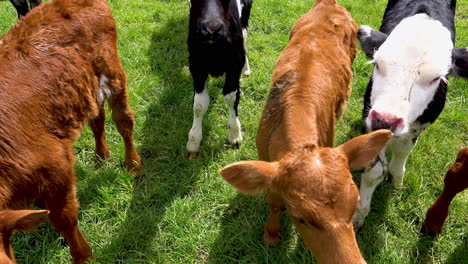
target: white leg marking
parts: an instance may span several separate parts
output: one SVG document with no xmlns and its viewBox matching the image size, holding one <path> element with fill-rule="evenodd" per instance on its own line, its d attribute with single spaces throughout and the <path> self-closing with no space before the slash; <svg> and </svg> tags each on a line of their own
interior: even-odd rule
<svg viewBox="0 0 468 264">
<path fill-rule="evenodd" d="M 370 206 L 373 193 L 378 185 L 383 181 L 384 167 L 386 162 L 385 159 L 385 148 L 379 155 L 381 161 L 378 161 L 372 168 L 368 169 L 363 173 L 361 177 L 360 192 L 360 197 L 361 201 L 358 204 L 357 208 L 353 216 L 353 222 L 355 229 L 359 228 L 363 225 L 365 217 L 367 216 L 370 210 Z"/>
<path fill-rule="evenodd" d="M 245 63 L 243 69 L 243 73 L 245 76 L 249 76 L 251 73 L 251 72 L 248 59 L 247 52 L 245 44 L 247 37 L 247 29 L 245 28 L 242 29 L 244 41 L 244 49 L 246 53 L 245 59 Z"/>
<path fill-rule="evenodd" d="M 110 97 L 111 96 L 111 92 L 108 86 L 108 80 L 109 80 L 106 75 L 101 74 L 100 79 L 100 86 L 97 94 L 98 104 L 102 105 L 106 99 Z"/>
<path fill-rule="evenodd" d="M 193 120 L 193 124 L 191 129 L 189 133 L 188 141 L 186 147 L 187 151 L 193 153 L 198 153 L 199 149 L 202 138 L 202 122 L 203 116 L 206 112 L 208 108 L 209 104 L 209 96 L 207 86 L 208 78 L 205 83 L 205 89 L 200 93 L 195 93 L 194 100 L 193 109 L 194 113 Z"/>
<path fill-rule="evenodd" d="M 389 164 L 389 172 L 392 176 L 392 184 L 396 187 L 402 187 L 403 179 L 405 171 L 405 165 L 408 157 L 416 142 L 413 145 L 412 138 L 416 135 L 409 134 L 408 136 L 397 138 L 392 140 L 391 145 L 392 154 L 392 158 Z"/>
<path fill-rule="evenodd" d="M 236 0 L 237 5 L 238 9 L 239 18 L 241 18 L 242 14 L 242 10 L 243 6 L 240 0 Z"/>
<path fill-rule="evenodd" d="M 229 121 L 228 119 L 229 138 L 228 138 L 230 143 L 234 145 L 240 145 L 242 142 L 241 125 L 239 120 L 234 109 L 234 106 L 236 98 L 236 91 L 234 91 L 224 96 L 225 101 L 228 107 Z"/>
</svg>

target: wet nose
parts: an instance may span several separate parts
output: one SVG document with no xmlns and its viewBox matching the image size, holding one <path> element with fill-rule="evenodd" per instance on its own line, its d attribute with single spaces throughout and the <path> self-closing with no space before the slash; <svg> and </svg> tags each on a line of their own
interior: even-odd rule
<svg viewBox="0 0 468 264">
<path fill-rule="evenodd" d="M 380 129 L 388 129 L 394 132 L 399 128 L 403 126 L 403 119 L 391 114 L 382 112 L 378 112 L 374 110 L 373 109 L 370 113 L 371 125 L 372 132 L 373 131 Z"/>
<path fill-rule="evenodd" d="M 221 22 L 217 21 L 209 21 L 202 24 L 201 31 L 204 36 L 215 35 L 219 34 L 221 31 L 223 27 L 223 25 Z"/>
</svg>

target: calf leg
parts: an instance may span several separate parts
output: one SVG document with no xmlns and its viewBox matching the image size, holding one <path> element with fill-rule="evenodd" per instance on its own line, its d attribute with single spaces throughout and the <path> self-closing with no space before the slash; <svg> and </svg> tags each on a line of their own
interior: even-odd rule
<svg viewBox="0 0 468 264">
<path fill-rule="evenodd" d="M 275 193 L 269 193 L 267 200 L 269 207 L 269 215 L 266 223 L 264 229 L 264 233 L 263 240 L 266 245 L 278 245 L 280 242 L 281 223 L 280 221 L 281 216 L 281 212 L 284 207 L 284 203 L 279 195 Z"/>
<path fill-rule="evenodd" d="M 229 117 L 228 122 L 229 135 L 228 137 L 229 141 L 235 148 L 239 148 L 243 140 L 241 132 L 241 126 L 240 122 L 238 118 L 238 106 L 240 98 L 240 89 L 239 84 L 240 72 L 237 74 L 230 72 L 226 73 L 226 78 L 223 93 L 225 101 L 228 107 L 228 113 Z"/>
<path fill-rule="evenodd" d="M 245 44 L 247 37 L 247 28 L 243 28 L 242 31 L 243 33 L 244 49 L 246 53 L 245 58 L 245 63 L 243 69 L 243 73 L 245 76 L 249 76 L 251 73 L 251 72 L 248 59 L 247 52 Z"/>
<path fill-rule="evenodd" d="M 444 189 L 434 204 L 430 208 L 427 213 L 424 225 L 427 231 L 432 235 L 441 232 L 449 211 L 449 207 L 452 201 L 457 194 L 468 188 L 468 147 L 459 151 L 456 161 L 449 169 L 446 174 L 444 180 Z"/>
<path fill-rule="evenodd" d="M 101 161 L 109 158 L 109 150 L 106 141 L 104 125 L 105 127 L 105 110 L 103 106 L 99 109 L 99 113 L 96 118 L 89 121 L 90 126 L 94 135 L 96 147 L 95 148 L 95 152 L 97 160 L 95 167 L 99 167 L 103 164 Z"/>
<path fill-rule="evenodd" d="M 37 7 L 35 6 L 39 6 L 42 2 L 42 0 L 32 0 L 30 1 L 31 5 L 31 9 Z"/>
<path fill-rule="evenodd" d="M 108 97 L 110 106 L 112 110 L 112 118 L 116 126 L 124 141 L 125 147 L 125 161 L 127 169 L 135 174 L 139 172 L 141 168 L 141 159 L 135 149 L 133 140 L 134 120 L 133 112 L 130 108 L 128 103 L 127 86 L 127 81 L 125 72 L 116 54 L 108 53 L 108 51 L 101 52 L 107 56 L 101 58 L 96 64 L 97 71 L 100 75 L 100 91 L 105 100 Z M 100 114 L 105 115 L 102 110 Z"/>
<path fill-rule="evenodd" d="M 10 1 L 17 11 L 19 19 L 23 17 L 27 14 L 29 10 L 29 7 L 27 3 L 28 2 L 15 0 L 10 0 Z"/>
<path fill-rule="evenodd" d="M 203 116 L 208 109 L 209 103 L 210 101 L 208 91 L 208 74 L 200 74 L 192 73 L 193 80 L 195 93 L 194 97 L 193 110 L 193 122 L 191 130 L 190 130 L 186 147 L 190 159 L 195 158 L 199 150 L 200 145 L 202 138 L 202 124 Z"/>
<path fill-rule="evenodd" d="M 55 190 L 47 194 L 45 201 L 45 205 L 48 210 L 50 210 L 49 219 L 54 227 L 58 230 L 65 239 L 69 245 L 71 254 L 75 263 L 85 263 L 85 261 L 92 259 L 92 250 L 79 229 L 78 224 L 78 211 L 79 205 L 76 197 L 76 193 L 74 184 L 74 179 L 72 167 L 70 165 L 69 174 L 64 178 L 67 183 L 62 186 L 60 186 Z"/>
<path fill-rule="evenodd" d="M 139 172 L 141 168 L 141 160 L 138 154 L 135 149 L 133 140 L 134 120 L 133 112 L 128 105 L 128 101 L 126 89 L 122 89 L 119 94 L 114 94 L 109 101 L 112 111 L 112 118 L 116 126 L 124 141 L 125 149 L 125 161 L 127 169 L 135 174 Z"/>
<path fill-rule="evenodd" d="M 389 164 L 389 176 L 392 180 L 392 184 L 396 187 L 402 187 L 403 178 L 405 171 L 405 165 L 408 157 L 411 151 L 415 145 L 417 141 L 417 135 L 413 135 L 409 135 L 392 140 L 391 144 L 392 158 Z"/>
<path fill-rule="evenodd" d="M 353 216 L 353 221 L 354 227 L 356 231 L 363 225 L 365 217 L 367 216 L 370 210 L 370 206 L 373 193 L 378 185 L 383 181 L 385 168 L 386 164 L 385 151 L 385 147 L 379 155 L 375 162 L 371 168 L 365 170 L 361 177 L 360 190 L 360 201 Z"/>
<path fill-rule="evenodd" d="M 453 200 L 457 193 L 451 192 L 444 188 L 443 192 L 441 194 L 436 201 L 430 208 L 427 212 L 426 217 L 424 224 L 428 233 L 432 235 L 436 234 L 441 233 L 445 221 L 448 215 L 450 203 Z"/>
</svg>

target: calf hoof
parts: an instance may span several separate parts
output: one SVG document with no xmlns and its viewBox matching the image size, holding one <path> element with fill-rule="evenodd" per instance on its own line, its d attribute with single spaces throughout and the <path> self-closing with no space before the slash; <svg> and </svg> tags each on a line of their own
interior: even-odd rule
<svg viewBox="0 0 468 264">
<path fill-rule="evenodd" d="M 391 182 L 394 188 L 402 188 L 403 186 L 403 182 L 402 178 L 399 178 L 395 177 L 391 174 L 389 174 L 389 178 L 391 178 Z"/>
<path fill-rule="evenodd" d="M 104 164 L 104 161 L 100 160 L 97 160 L 94 165 L 94 168 L 97 169 L 101 168 Z"/>
<path fill-rule="evenodd" d="M 438 235 L 438 232 L 436 232 L 432 230 L 430 230 L 427 226 L 423 224 L 420 230 L 420 233 L 428 235 L 432 237 L 436 237 L 434 236 Z"/>
<path fill-rule="evenodd" d="M 352 221 L 353 221 L 354 232 L 357 233 L 361 227 L 362 227 L 364 223 L 365 217 L 363 217 L 360 215 L 356 215 L 357 211 L 353 217 Z"/>
<path fill-rule="evenodd" d="M 187 157 L 189 160 L 193 160 L 197 158 L 198 154 L 198 152 L 188 152 Z"/>
<path fill-rule="evenodd" d="M 271 235 L 267 232 L 265 232 L 263 236 L 263 241 L 265 245 L 270 246 L 277 246 L 281 243 L 280 242 L 279 234 L 273 235 Z"/>
<path fill-rule="evenodd" d="M 250 68 L 249 70 L 246 70 L 243 72 L 244 76 L 250 76 L 251 74 Z"/>
<path fill-rule="evenodd" d="M 126 164 L 127 170 L 131 173 L 136 176 L 137 175 L 142 171 L 141 161 L 139 157 L 135 158 L 137 159 L 126 160 Z"/>
<path fill-rule="evenodd" d="M 229 141 L 230 143 L 232 148 L 235 149 L 239 149 L 242 144 L 243 139 L 241 135 L 240 135 L 235 138 L 231 138 L 230 136 Z"/>
</svg>

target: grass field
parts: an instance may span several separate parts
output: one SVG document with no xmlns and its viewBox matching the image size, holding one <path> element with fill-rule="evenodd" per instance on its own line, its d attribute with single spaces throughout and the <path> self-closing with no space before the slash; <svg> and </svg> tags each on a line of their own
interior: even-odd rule
<svg viewBox="0 0 468 264">
<path fill-rule="evenodd" d="M 263 225 L 267 216 L 267 207 L 263 197 L 240 195 L 223 181 L 217 172 L 220 168 L 239 160 L 256 159 L 255 139 L 258 121 L 268 92 L 271 74 L 280 53 L 287 43 L 289 30 L 295 21 L 312 7 L 314 1 L 292 0 L 255 0 L 250 21 L 251 26 L 247 43 L 252 75 L 241 80 L 243 93 L 239 109 L 245 142 L 239 151 L 230 149 L 227 143 L 227 111 L 221 93 L 222 79 L 213 79 L 210 83 L 211 104 L 203 122 L 204 136 L 200 158 L 196 160 L 186 160 L 185 145 L 192 120 L 192 98 L 193 90 L 188 69 L 188 54 L 186 44 L 189 8 L 186 0 L 109 0 L 118 27 L 120 57 L 128 75 L 131 104 L 136 116 L 135 142 L 144 162 L 145 178 L 135 181 L 123 168 L 123 143 L 110 119 L 107 123 L 108 140 L 112 153 L 111 159 L 101 169 L 94 169 L 94 140 L 88 127 L 74 147 L 77 159 L 78 195 L 81 204 L 80 227 L 93 248 L 96 263 L 315 263 L 313 256 L 306 250 L 289 220 L 285 216 L 281 245 L 272 249 L 262 244 Z M 357 236 L 360 249 L 368 263 L 468 263 L 468 191 L 458 195 L 452 204 L 450 214 L 442 234 L 434 240 L 419 233 L 426 211 L 441 191 L 446 170 L 452 164 L 459 149 L 468 145 L 468 81 L 451 77 L 446 107 L 437 121 L 424 132 L 409 159 L 403 188 L 396 190 L 389 183 L 383 182 L 375 192 L 371 212 Z M 45 222 L 36 232 L 29 234 L 17 233 L 13 242 L 18 263 L 45 264 L 71 263 L 67 246 L 50 224 Z M 336 144 L 340 144 L 352 137 L 359 135 L 362 100 L 372 67 L 360 51 L 354 63 L 353 91 L 343 118 L 338 124 Z M 342 0 L 338 2 L 350 11 L 358 23 L 379 27 L 387 0 Z M 468 47 L 468 0 L 459 0 L 457 10 L 457 47 Z M 7 31 L 16 22 L 16 12 L 9 2 L 0 0 L 0 35 Z"/>
</svg>

